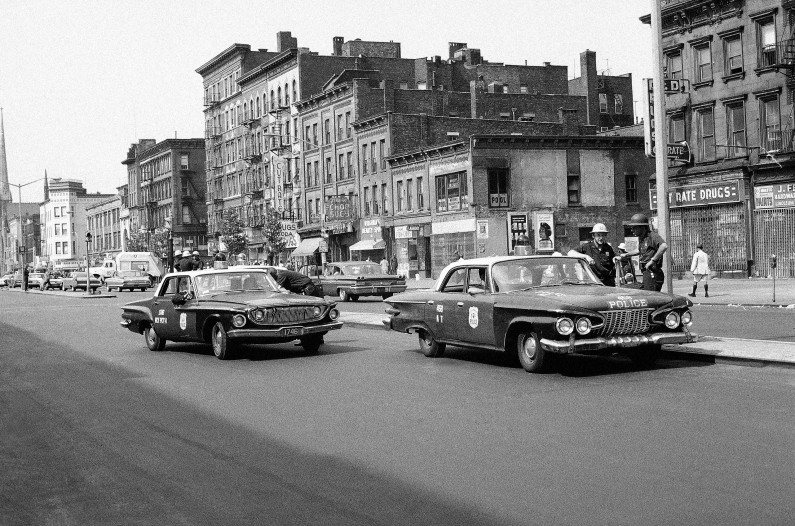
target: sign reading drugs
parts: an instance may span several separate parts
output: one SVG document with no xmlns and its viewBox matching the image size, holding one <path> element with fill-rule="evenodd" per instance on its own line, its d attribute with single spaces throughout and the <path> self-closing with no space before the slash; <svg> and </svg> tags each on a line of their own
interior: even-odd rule
<svg viewBox="0 0 795 526">
<path fill-rule="evenodd" d="M 721 183 L 695 186 L 674 188 L 669 191 L 669 208 L 680 207 L 701 206 L 737 202 L 741 201 L 740 184 L 738 180 Z M 657 208 L 657 195 L 655 190 L 650 189 L 650 201 L 652 210 Z"/>
</svg>

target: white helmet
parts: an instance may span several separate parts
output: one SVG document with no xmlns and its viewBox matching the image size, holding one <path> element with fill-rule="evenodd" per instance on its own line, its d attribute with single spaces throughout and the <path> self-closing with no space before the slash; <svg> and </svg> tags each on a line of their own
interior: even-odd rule
<svg viewBox="0 0 795 526">
<path fill-rule="evenodd" d="M 593 227 L 591 233 L 608 233 L 608 230 L 604 224 L 600 223 L 596 223 Z"/>
</svg>

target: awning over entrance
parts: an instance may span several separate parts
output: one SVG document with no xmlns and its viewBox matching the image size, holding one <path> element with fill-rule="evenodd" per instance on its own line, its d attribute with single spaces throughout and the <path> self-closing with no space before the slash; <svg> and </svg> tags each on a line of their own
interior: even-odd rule
<svg viewBox="0 0 795 526">
<path fill-rule="evenodd" d="M 322 238 L 318 237 L 303 239 L 297 247 L 292 253 L 291 256 L 297 257 L 304 256 L 309 256 L 313 254 L 317 251 Z"/>
<path fill-rule="evenodd" d="M 371 239 L 364 239 L 349 247 L 349 250 L 354 251 L 379 250 L 383 250 L 385 247 L 385 241 L 380 239 L 379 240 Z"/>
</svg>

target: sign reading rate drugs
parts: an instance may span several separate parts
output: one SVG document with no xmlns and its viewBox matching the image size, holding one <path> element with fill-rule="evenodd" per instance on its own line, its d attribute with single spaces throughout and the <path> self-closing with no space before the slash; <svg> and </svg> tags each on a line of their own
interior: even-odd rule
<svg viewBox="0 0 795 526">
<path fill-rule="evenodd" d="M 726 203 L 739 202 L 741 198 L 739 181 L 736 180 L 722 183 L 683 187 L 671 189 L 669 192 L 669 205 L 671 208 L 678 207 L 701 206 Z M 656 190 L 652 189 L 650 192 L 650 201 L 652 210 L 657 208 L 657 199 Z"/>
</svg>

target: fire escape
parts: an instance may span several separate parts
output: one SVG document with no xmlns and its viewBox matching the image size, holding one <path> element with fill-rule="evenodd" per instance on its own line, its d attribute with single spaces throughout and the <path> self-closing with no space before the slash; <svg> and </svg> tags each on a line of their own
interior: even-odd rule
<svg viewBox="0 0 795 526">
<path fill-rule="evenodd" d="M 790 114 L 785 117 L 778 132 L 768 131 L 765 148 L 769 152 L 795 152 L 795 144 L 793 144 L 793 136 L 795 129 L 795 0 L 783 0 L 782 7 L 786 10 L 784 31 L 789 33 L 788 37 L 762 49 L 762 58 L 763 66 L 773 67 L 776 71 L 783 72 L 785 76 L 786 103 L 791 107 Z"/>
<path fill-rule="evenodd" d="M 292 143 L 288 128 L 286 132 L 283 123 L 285 112 L 289 111 L 289 99 L 286 106 L 280 106 L 269 111 L 269 114 L 273 116 L 273 122 L 268 138 L 268 148 L 272 157 L 279 160 L 272 165 L 275 171 L 274 178 L 281 182 L 281 186 L 275 181 L 270 181 L 274 188 L 274 209 L 283 208 L 280 212 L 283 220 L 300 221 L 300 207 L 296 207 L 294 204 L 300 194 L 299 173 L 297 166 L 293 167 L 292 162 L 294 158 L 292 148 Z M 290 203 L 285 207 L 285 202 Z"/>
</svg>

